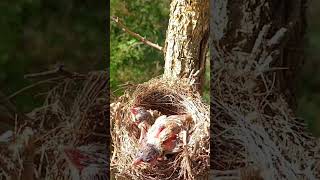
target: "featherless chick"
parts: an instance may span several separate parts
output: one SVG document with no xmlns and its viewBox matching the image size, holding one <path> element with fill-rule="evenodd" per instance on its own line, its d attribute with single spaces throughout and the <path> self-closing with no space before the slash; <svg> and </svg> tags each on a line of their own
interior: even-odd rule
<svg viewBox="0 0 320 180">
<path fill-rule="evenodd" d="M 141 144 L 140 149 L 135 160 L 133 161 L 133 165 L 141 164 L 142 162 L 154 164 L 157 159 L 161 159 L 163 155 L 175 153 L 179 151 L 178 141 L 181 133 L 183 132 L 186 136 L 186 124 L 192 121 L 191 115 L 184 114 L 186 115 L 173 115 L 169 116 L 163 115 L 156 119 L 155 123 L 151 126 Z"/>
<path fill-rule="evenodd" d="M 142 107 L 134 107 L 130 109 L 133 119 L 134 124 L 140 129 L 139 145 L 140 144 L 142 143 L 142 139 L 145 138 L 146 134 L 148 130 L 154 122 L 155 119 L 158 115 L 159 117 L 159 112 L 158 112 L 154 110 L 147 110 L 146 108 Z"/>
<path fill-rule="evenodd" d="M 109 170 L 107 148 L 105 145 L 97 144 L 91 144 L 74 148 L 72 147 L 64 147 L 63 150 L 66 159 L 70 168 L 71 172 L 71 176 L 73 180 L 109 180 Z"/>
</svg>

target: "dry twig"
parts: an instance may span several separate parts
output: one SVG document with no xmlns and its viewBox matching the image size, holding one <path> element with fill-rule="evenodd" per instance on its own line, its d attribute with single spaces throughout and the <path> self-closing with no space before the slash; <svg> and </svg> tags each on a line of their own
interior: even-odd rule
<svg viewBox="0 0 320 180">
<path fill-rule="evenodd" d="M 118 17 L 114 16 L 111 17 L 111 18 L 113 22 L 115 22 L 122 30 L 126 32 L 132 36 L 136 38 L 145 44 L 160 51 L 163 51 L 163 48 L 157 44 L 154 43 L 150 41 L 138 34 L 132 31 L 125 26 Z"/>
</svg>

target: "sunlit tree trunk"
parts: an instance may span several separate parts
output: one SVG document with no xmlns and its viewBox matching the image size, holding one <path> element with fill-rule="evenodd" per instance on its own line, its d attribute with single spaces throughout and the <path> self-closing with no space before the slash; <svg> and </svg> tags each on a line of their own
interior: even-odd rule
<svg viewBox="0 0 320 180">
<path fill-rule="evenodd" d="M 164 76 L 177 79 L 182 78 L 189 77 L 191 73 L 196 73 L 198 70 L 197 79 L 198 89 L 202 92 L 205 69 L 205 64 L 209 31 L 209 0 L 172 0 L 170 7 L 170 17 L 167 32 L 164 50 L 165 54 L 165 65 Z"/>
</svg>

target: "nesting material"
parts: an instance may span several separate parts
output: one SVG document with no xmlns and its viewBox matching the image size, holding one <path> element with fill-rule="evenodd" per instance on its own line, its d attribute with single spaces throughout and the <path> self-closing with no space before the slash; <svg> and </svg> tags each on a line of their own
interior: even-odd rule
<svg viewBox="0 0 320 180">
<path fill-rule="evenodd" d="M 211 156 L 212 179 L 236 179 L 251 180 L 247 177 L 254 177 L 253 179 L 320 179 L 320 145 L 319 140 L 312 136 L 307 127 L 304 120 L 297 118 L 287 102 L 288 100 L 277 85 L 279 82 L 277 78 L 278 69 L 274 67 L 272 58 L 269 52 L 264 52 L 256 58 L 262 61 L 257 62 L 252 54 L 248 53 L 235 51 L 234 54 L 219 54 L 219 58 L 214 59 L 212 69 L 211 110 L 212 115 L 211 124 L 212 141 Z M 249 167 L 254 167 L 254 171 L 248 170 Z"/>
<path fill-rule="evenodd" d="M 24 179 L 28 180 L 27 175 L 36 179 L 52 179 L 63 180 L 74 179 L 65 157 L 62 151 L 62 147 L 67 146 L 78 148 L 79 147 L 88 146 L 92 144 L 98 145 L 104 149 L 103 152 L 108 160 L 107 138 L 107 132 L 108 124 L 106 120 L 109 115 L 107 87 L 108 81 L 108 74 L 105 72 L 92 72 L 79 77 L 60 77 L 57 81 L 51 80 L 54 84 L 46 94 L 46 99 L 42 106 L 35 109 L 29 114 L 30 120 L 20 121 L 16 121 L 16 127 L 12 130 L 13 134 L 9 141 L 5 143 L 0 143 L 0 179 Z M 103 173 L 108 174 L 107 167 Z M 94 154 L 99 152 L 90 152 Z M 109 164 L 105 162 L 105 166 Z"/>
<path fill-rule="evenodd" d="M 124 95 L 111 105 L 111 123 L 113 151 L 111 162 L 111 170 L 117 179 L 198 179 L 207 177 L 209 169 L 209 143 L 210 137 L 209 130 L 210 126 L 209 111 L 209 106 L 202 102 L 201 96 L 194 90 L 190 80 L 186 79 L 175 81 L 169 79 L 159 78 L 155 78 L 143 84 L 138 85 L 135 89 L 128 90 Z M 143 164 L 138 166 L 132 166 L 131 164 L 139 149 L 138 141 L 139 139 L 139 131 L 137 127 L 132 126 L 131 114 L 129 109 L 135 106 L 142 106 L 147 109 L 158 110 L 162 115 L 191 114 L 193 121 L 187 131 L 187 145 L 179 152 L 170 157 L 166 160 L 159 160 L 156 165 L 152 167 L 147 164 Z"/>
</svg>

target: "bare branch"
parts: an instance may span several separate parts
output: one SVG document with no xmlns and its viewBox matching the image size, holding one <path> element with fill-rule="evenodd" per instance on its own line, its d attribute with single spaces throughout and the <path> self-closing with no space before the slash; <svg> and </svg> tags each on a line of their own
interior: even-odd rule
<svg viewBox="0 0 320 180">
<path fill-rule="evenodd" d="M 55 78 L 43 80 L 44 81 L 40 81 L 36 83 L 32 84 L 29 86 L 27 86 L 19 90 L 8 97 L 7 100 L 9 100 L 15 97 L 19 94 L 30 89 L 35 87 L 41 84 L 48 83 L 52 83 L 56 80 L 62 79 L 62 77 L 55 77 Z"/>
<path fill-rule="evenodd" d="M 138 39 L 145 44 L 150 46 L 160 51 L 163 51 L 163 47 L 162 47 L 157 44 L 153 43 L 140 35 L 128 29 L 121 21 L 118 17 L 114 16 L 111 17 L 111 18 L 121 29 L 129 34 L 134 37 Z"/>
<path fill-rule="evenodd" d="M 64 66 L 65 65 L 57 65 L 57 67 L 55 69 L 47 71 L 37 73 L 27 74 L 23 77 L 26 79 L 41 78 L 55 77 L 58 76 L 63 76 L 71 78 L 80 77 L 78 78 L 83 78 L 86 76 L 75 72 L 71 72 L 65 69 Z"/>
</svg>

